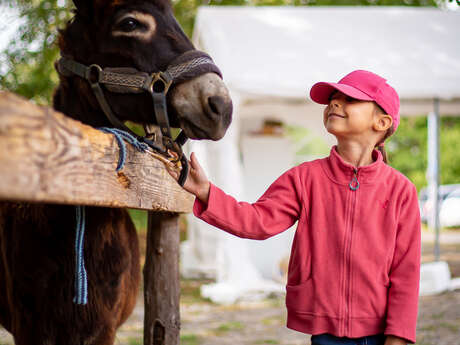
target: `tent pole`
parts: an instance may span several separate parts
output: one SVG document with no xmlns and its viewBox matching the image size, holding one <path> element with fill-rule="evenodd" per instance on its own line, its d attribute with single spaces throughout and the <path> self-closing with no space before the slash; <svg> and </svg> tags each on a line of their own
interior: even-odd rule
<svg viewBox="0 0 460 345">
<path fill-rule="evenodd" d="M 429 200 L 433 201 L 433 206 L 431 213 L 428 217 L 429 227 L 435 230 L 435 237 L 434 252 L 435 260 L 439 262 L 440 256 L 440 230 L 439 211 L 440 207 L 439 192 L 439 164 L 440 159 L 439 138 L 439 99 L 435 97 L 433 104 L 433 110 L 428 117 L 428 172 Z"/>
</svg>

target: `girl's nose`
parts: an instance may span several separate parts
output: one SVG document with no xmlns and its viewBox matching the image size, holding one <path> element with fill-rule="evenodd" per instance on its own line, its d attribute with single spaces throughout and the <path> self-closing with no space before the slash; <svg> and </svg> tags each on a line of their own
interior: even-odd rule
<svg viewBox="0 0 460 345">
<path fill-rule="evenodd" d="M 331 103 L 331 107 L 339 107 L 340 103 L 338 100 L 339 99 L 333 99 L 332 101 L 331 99 L 330 105 Z"/>
</svg>

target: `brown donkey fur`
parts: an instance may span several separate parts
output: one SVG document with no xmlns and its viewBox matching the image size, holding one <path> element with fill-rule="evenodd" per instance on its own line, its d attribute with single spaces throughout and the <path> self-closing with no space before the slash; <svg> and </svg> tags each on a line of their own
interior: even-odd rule
<svg viewBox="0 0 460 345">
<path fill-rule="evenodd" d="M 127 319 L 134 307 L 139 288 L 140 272 L 138 240 L 135 228 L 126 210 L 94 207 L 86 207 L 86 229 L 84 243 L 84 256 L 88 279 L 88 305 L 74 305 L 75 254 L 74 250 L 76 219 L 74 206 L 1 202 L 0 207 L 0 324 L 13 334 L 16 345 L 66 344 L 71 345 L 94 344 L 113 344 L 117 328 Z M 193 47 L 174 19 L 170 4 L 165 0 L 74 0 L 77 10 L 75 16 L 60 33 L 59 44 L 62 54 L 84 64 L 98 64 L 104 67 L 132 67 L 150 73 L 165 69 L 171 60 Z M 220 139 L 231 120 L 231 102 L 227 93 L 220 91 L 204 100 L 198 98 L 191 109 L 197 109 L 196 104 L 207 104 L 191 115 L 183 114 L 173 101 L 188 94 L 187 84 L 192 80 L 176 87 L 167 98 L 171 113 L 171 125 L 185 127 L 185 123 L 193 124 L 188 130 L 188 137 Z M 95 100 L 87 81 L 75 76 L 67 77 L 62 76 L 54 98 L 54 108 L 91 126 L 111 126 Z M 105 92 L 113 111 L 123 120 L 130 120 L 141 123 L 154 123 L 152 101 L 147 94 L 112 94 Z M 196 127 L 201 127 L 201 131 L 193 132 Z"/>
</svg>

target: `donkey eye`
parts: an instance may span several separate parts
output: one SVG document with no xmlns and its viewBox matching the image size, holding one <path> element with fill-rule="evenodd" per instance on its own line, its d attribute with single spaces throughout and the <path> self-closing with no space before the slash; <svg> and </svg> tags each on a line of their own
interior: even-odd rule
<svg viewBox="0 0 460 345">
<path fill-rule="evenodd" d="M 135 30 L 140 27 L 140 22 L 133 18 L 127 18 L 125 19 L 119 23 L 118 27 L 121 31 L 126 32 L 131 32 Z"/>
</svg>

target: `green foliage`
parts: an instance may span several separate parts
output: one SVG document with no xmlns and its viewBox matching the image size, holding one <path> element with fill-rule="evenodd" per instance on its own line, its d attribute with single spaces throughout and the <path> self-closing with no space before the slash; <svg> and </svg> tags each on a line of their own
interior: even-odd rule
<svg viewBox="0 0 460 345">
<path fill-rule="evenodd" d="M 0 64 L 6 67 L 7 72 L 0 76 L 0 86 L 5 89 L 10 90 L 27 98 L 35 100 L 39 104 L 48 104 L 58 80 L 53 64 L 58 57 L 58 51 L 56 43 L 58 28 L 62 27 L 71 17 L 71 1 L 55 0 L 40 1 L 36 0 L 1 0 L 0 5 L 16 9 L 20 16 L 22 23 L 17 34 L 10 43 L 6 50 L 0 57 Z"/>
<path fill-rule="evenodd" d="M 128 211 L 135 226 L 138 232 L 146 232 L 147 228 L 147 211 L 134 209 L 129 209 Z"/>
<path fill-rule="evenodd" d="M 23 24 L 6 50 L 0 54 L 0 65 L 6 73 L 0 76 L 0 87 L 22 95 L 40 104 L 50 103 L 52 94 L 58 80 L 57 74 L 54 69 L 53 64 L 58 57 L 58 51 L 56 41 L 58 28 L 62 28 L 72 15 L 71 10 L 74 6 L 71 0 L 0 0 L 0 8 L 8 7 L 16 9 L 20 15 Z M 332 5 L 337 6 L 368 5 L 435 6 L 435 2 L 431 0 L 200 0 L 172 0 L 175 14 L 187 35 L 191 36 L 195 17 L 198 7 L 202 5 L 224 6 L 229 5 L 236 6 L 277 6 L 290 5 L 298 6 L 302 5 L 325 6 Z"/>
<path fill-rule="evenodd" d="M 308 129 L 303 127 L 297 126 L 286 125 L 285 128 L 287 137 L 292 141 L 293 147 L 295 151 L 295 164 L 299 164 L 306 161 L 326 156 L 329 153 L 330 149 L 322 138 L 318 136 L 313 133 Z"/>
<path fill-rule="evenodd" d="M 427 185 L 426 175 L 427 163 L 427 119 L 424 115 L 419 117 L 405 117 L 401 119 L 401 123 L 395 135 L 391 137 L 386 147 L 388 152 L 390 165 L 400 171 L 410 179 L 416 186 L 418 190 Z M 460 183 L 460 155 L 457 150 L 456 145 L 460 136 L 460 117 L 442 117 L 440 123 L 440 176 L 441 184 L 445 184 Z"/>
</svg>

